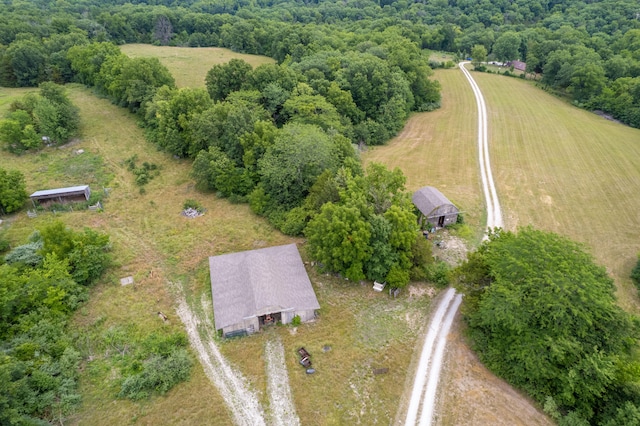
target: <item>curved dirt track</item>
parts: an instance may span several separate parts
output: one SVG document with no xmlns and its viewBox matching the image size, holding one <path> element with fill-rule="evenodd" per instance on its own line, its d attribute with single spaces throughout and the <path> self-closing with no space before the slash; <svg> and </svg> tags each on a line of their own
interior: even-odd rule
<svg viewBox="0 0 640 426">
<path fill-rule="evenodd" d="M 422 350 L 420 359 L 416 373 L 409 405 L 405 419 L 405 426 L 413 426 L 417 424 L 421 426 L 431 425 L 433 418 L 437 389 L 447 337 L 456 313 L 463 297 L 450 288 L 445 293 L 438 306 L 436 311 L 431 320 Z M 475 96 L 478 109 L 478 150 L 481 178 L 487 213 L 487 221 L 485 239 L 490 228 L 503 227 L 502 214 L 492 174 L 489 156 L 486 104 L 479 88 L 475 81 L 465 66 L 468 62 L 460 62 L 460 68 L 465 75 L 471 86 Z"/>
</svg>

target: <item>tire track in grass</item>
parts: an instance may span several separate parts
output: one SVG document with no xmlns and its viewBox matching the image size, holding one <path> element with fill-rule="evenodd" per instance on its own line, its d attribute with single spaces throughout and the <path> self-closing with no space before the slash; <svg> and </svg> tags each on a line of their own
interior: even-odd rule
<svg viewBox="0 0 640 426">
<path fill-rule="evenodd" d="M 267 378 L 267 389 L 269 397 L 271 424 L 278 426 L 300 426 L 300 420 L 297 415 L 293 402 L 290 388 L 288 374 L 285 363 L 284 347 L 281 340 L 276 337 L 272 337 L 266 342 L 265 349 L 265 355 Z"/>
<path fill-rule="evenodd" d="M 435 314 L 432 319 L 426 336 L 414 382 L 409 406 L 405 420 L 405 426 L 415 426 L 419 415 L 419 426 L 428 426 L 432 424 L 434 414 L 435 402 L 446 342 L 447 336 L 462 299 L 461 295 L 455 293 L 454 289 L 450 288 L 445 294 L 439 305 Z M 490 229 L 503 226 L 502 214 L 493 177 L 489 156 L 487 115 L 485 102 L 479 87 L 465 66 L 468 62 L 460 62 L 460 68 L 469 82 L 475 95 L 478 112 L 478 146 L 479 164 L 487 214 L 487 221 L 484 239 L 487 239 Z"/>
<path fill-rule="evenodd" d="M 195 350 L 208 378 L 218 389 L 222 397 L 229 408 L 237 425 L 246 426 L 266 426 L 264 412 L 255 393 L 251 391 L 242 375 L 231 367 L 221 354 L 208 327 L 209 321 L 203 323 L 193 312 L 180 292 L 177 296 L 178 305 L 176 311 L 185 326 L 192 348 Z"/>
</svg>

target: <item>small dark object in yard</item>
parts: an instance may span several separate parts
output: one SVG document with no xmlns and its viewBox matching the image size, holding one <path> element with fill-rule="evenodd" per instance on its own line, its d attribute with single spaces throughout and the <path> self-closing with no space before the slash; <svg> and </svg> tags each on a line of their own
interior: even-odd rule
<svg viewBox="0 0 640 426">
<path fill-rule="evenodd" d="M 389 369 L 387 368 L 376 368 L 378 369 L 373 369 L 373 374 L 376 375 L 385 374 L 387 373 Z"/>
<path fill-rule="evenodd" d="M 306 370 L 306 374 L 313 374 L 315 373 L 315 369 L 311 368 L 309 368 Z"/>
<path fill-rule="evenodd" d="M 162 322 L 167 322 L 168 318 L 165 314 L 159 311 L 157 312 L 159 313 L 157 313 L 159 317 L 164 321 Z"/>
<path fill-rule="evenodd" d="M 300 347 L 297 351 L 301 358 L 299 362 L 300 362 L 300 364 L 306 368 L 310 368 L 311 366 L 310 354 L 308 353 L 304 347 Z"/>
<path fill-rule="evenodd" d="M 322 349 L 325 353 L 331 350 L 332 349 L 330 345 L 324 345 Z"/>
</svg>

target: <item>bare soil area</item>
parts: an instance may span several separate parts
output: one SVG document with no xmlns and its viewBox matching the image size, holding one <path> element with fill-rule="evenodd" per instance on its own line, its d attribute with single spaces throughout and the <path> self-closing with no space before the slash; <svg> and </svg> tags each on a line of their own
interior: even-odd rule
<svg viewBox="0 0 640 426">
<path fill-rule="evenodd" d="M 525 425 L 529 426 L 554 424 L 536 403 L 485 368 L 471 349 L 463 336 L 464 325 L 459 313 L 448 336 L 445 366 L 439 391 L 434 421 L 435 425 L 453 425 L 504 426 Z"/>
</svg>

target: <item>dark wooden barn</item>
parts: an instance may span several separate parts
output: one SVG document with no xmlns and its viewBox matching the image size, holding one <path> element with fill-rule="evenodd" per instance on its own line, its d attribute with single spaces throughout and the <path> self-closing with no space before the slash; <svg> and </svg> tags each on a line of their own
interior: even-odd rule
<svg viewBox="0 0 640 426">
<path fill-rule="evenodd" d="M 34 205 L 37 201 L 40 204 L 86 201 L 89 199 L 91 192 L 88 185 L 78 186 L 52 189 L 46 190 L 39 190 L 30 195 L 30 197 Z"/>
<path fill-rule="evenodd" d="M 456 223 L 459 212 L 458 208 L 454 205 L 436 188 L 429 186 L 425 186 L 416 191 L 413 195 L 412 200 L 414 204 L 421 213 L 419 220 L 421 225 L 427 222 L 431 223 L 434 227 L 444 227 L 448 225 Z"/>
</svg>

